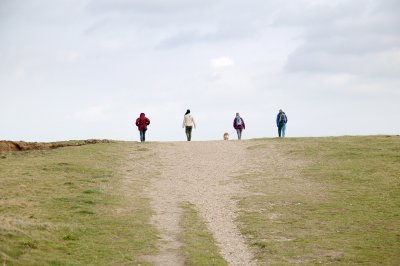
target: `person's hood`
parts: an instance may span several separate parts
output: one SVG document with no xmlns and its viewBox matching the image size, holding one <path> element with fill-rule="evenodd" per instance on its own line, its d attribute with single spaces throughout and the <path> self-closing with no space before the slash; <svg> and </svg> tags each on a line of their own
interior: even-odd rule
<svg viewBox="0 0 400 266">
<path fill-rule="evenodd" d="M 145 113 L 141 113 L 140 116 L 141 118 L 145 117 Z"/>
</svg>

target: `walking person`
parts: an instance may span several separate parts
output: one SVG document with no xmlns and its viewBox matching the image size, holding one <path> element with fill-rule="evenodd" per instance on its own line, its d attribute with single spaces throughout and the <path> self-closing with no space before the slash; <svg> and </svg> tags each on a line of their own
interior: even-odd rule
<svg viewBox="0 0 400 266">
<path fill-rule="evenodd" d="M 276 122 L 278 129 L 278 133 L 279 137 L 285 137 L 285 135 L 286 125 L 288 120 L 286 115 L 285 112 L 282 111 L 282 109 L 280 109 L 278 115 L 277 113 Z"/>
<path fill-rule="evenodd" d="M 147 130 L 147 126 L 150 124 L 150 120 L 146 117 L 144 113 L 141 113 L 139 118 L 136 119 L 136 126 L 137 126 L 140 133 L 140 140 L 141 142 L 145 142 L 145 134 Z"/>
<path fill-rule="evenodd" d="M 191 141 L 192 130 L 194 126 L 195 129 L 196 127 L 196 125 L 194 119 L 190 113 L 190 111 L 191 110 L 187 109 L 186 113 L 185 113 L 183 121 L 182 128 L 185 128 L 185 132 L 187 137 L 187 141 Z"/>
<path fill-rule="evenodd" d="M 236 130 L 238 138 L 238 140 L 241 140 L 242 130 L 245 129 L 245 124 L 243 118 L 238 114 L 240 113 L 236 113 L 236 115 L 233 122 L 233 126 Z"/>
</svg>

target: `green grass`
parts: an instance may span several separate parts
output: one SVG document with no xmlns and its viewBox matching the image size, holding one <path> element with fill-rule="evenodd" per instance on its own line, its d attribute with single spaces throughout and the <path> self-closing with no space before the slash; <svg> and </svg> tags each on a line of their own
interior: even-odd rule
<svg viewBox="0 0 400 266">
<path fill-rule="evenodd" d="M 121 166 L 129 149 L 135 149 L 138 144 L 128 143 L 114 143 L 110 144 L 96 144 L 77 147 L 62 148 L 54 150 L 9 153 L 2 156 L 0 165 L 0 263 L 6 265 L 108 265 L 147 264 L 142 261 L 141 256 L 155 253 L 157 237 L 155 229 L 148 224 L 151 214 L 148 201 L 139 196 L 147 181 L 132 181 L 129 186 L 129 200 L 122 196 L 122 191 L 127 188 L 123 181 Z M 145 151 L 137 151 L 136 161 L 148 155 Z"/>
<path fill-rule="evenodd" d="M 249 149 L 260 165 L 256 173 L 241 175 L 243 179 L 257 195 L 247 197 L 240 202 L 241 209 L 240 222 L 242 231 L 247 238 L 260 263 L 266 265 L 300 264 L 305 265 L 322 264 L 345 265 L 400 265 L 400 137 L 376 136 L 372 137 L 303 138 L 294 139 L 255 140 Z M 263 164 L 261 154 L 266 154 L 272 145 L 278 145 L 280 154 L 285 154 L 273 165 Z M 279 154 L 269 154 L 274 158 Z"/>
<path fill-rule="evenodd" d="M 185 258 L 185 265 L 228 265 L 224 259 L 222 258 L 211 234 L 207 229 L 206 226 L 191 203 L 182 203 L 181 205 L 183 212 L 181 220 L 182 232 L 180 237 L 183 244 L 183 251 Z"/>
<path fill-rule="evenodd" d="M 366 137 L 305 138 L 269 139 L 248 141 L 248 156 L 253 163 L 241 172 L 240 180 L 253 193 L 239 200 L 240 209 L 238 224 L 260 265 L 313 265 L 317 264 L 350 265 L 400 265 L 400 136 L 372 136 Z M 117 142 L 37 151 L 9 153 L 0 155 L 0 265 L 149 265 L 144 259 L 157 253 L 158 231 L 148 223 L 152 213 L 148 199 L 141 197 L 150 180 L 160 175 L 158 167 L 149 167 L 141 164 L 155 154 L 152 144 L 128 143 Z M 181 241 L 187 265 L 226 265 L 205 225 L 193 205 L 186 202 L 183 206 Z M 126 165 L 129 151 L 133 151 L 130 164 Z M 133 176 L 127 183 L 126 174 Z"/>
</svg>

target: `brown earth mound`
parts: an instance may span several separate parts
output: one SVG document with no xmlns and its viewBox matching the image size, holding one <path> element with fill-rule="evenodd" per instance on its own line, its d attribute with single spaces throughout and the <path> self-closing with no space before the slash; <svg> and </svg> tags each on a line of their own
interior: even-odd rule
<svg viewBox="0 0 400 266">
<path fill-rule="evenodd" d="M 38 150 L 43 149 L 53 149 L 62 147 L 73 146 L 80 146 L 90 144 L 105 143 L 109 143 L 113 141 L 107 140 L 102 140 L 92 139 L 90 140 L 65 141 L 63 142 L 52 142 L 48 143 L 34 142 L 12 141 L 0 141 L 0 152 L 2 153 L 6 152 L 21 151 Z"/>
</svg>

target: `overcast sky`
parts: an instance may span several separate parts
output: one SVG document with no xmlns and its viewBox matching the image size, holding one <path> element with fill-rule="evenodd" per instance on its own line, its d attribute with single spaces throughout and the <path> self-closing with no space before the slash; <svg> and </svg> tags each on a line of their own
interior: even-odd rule
<svg viewBox="0 0 400 266">
<path fill-rule="evenodd" d="M 151 141 L 166 141 L 185 140 L 182 122 L 186 109 L 190 108 L 197 124 L 192 140 L 221 140 L 224 132 L 233 133 L 232 123 L 236 112 L 240 113 L 247 125 L 242 138 L 274 137 L 278 134 L 274 119 L 279 109 L 283 109 L 288 117 L 286 137 L 388 134 L 400 134 L 400 0 L 251 0 L 247 1 L 231 0 L 0 0 L 0 139 L 32 141 L 50 141 L 76 139 L 101 138 L 139 141 L 139 133 L 133 123 L 142 111 L 152 120 L 146 138 Z"/>
</svg>

